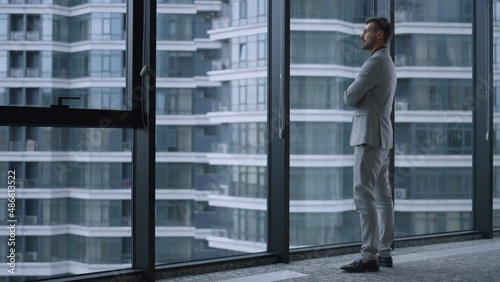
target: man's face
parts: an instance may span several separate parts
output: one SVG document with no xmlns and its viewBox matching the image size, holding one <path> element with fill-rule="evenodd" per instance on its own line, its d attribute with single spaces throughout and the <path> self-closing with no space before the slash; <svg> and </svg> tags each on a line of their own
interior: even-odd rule
<svg viewBox="0 0 500 282">
<path fill-rule="evenodd" d="M 363 32 L 360 37 L 361 39 L 362 48 L 366 50 L 372 50 L 375 44 L 380 37 L 381 31 L 376 31 L 377 23 L 373 22 L 369 22 L 371 23 L 366 24 L 364 29 Z"/>
</svg>

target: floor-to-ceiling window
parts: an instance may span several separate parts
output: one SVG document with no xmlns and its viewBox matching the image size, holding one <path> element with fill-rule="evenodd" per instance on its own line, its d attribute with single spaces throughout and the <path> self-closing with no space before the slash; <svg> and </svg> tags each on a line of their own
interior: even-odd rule
<svg viewBox="0 0 500 282">
<path fill-rule="evenodd" d="M 20 281 L 120 269 L 131 267 L 132 251 L 131 225 L 132 213 L 131 195 L 132 177 L 131 151 L 132 129 L 35 126 L 1 126 L 0 131 L 0 185 L 2 193 L 0 197 L 0 247 L 3 281 Z M 125 1 L 94 1 L 94 6 L 85 1 L 20 1 L 0 1 L 0 74 L 0 106 L 47 108 L 59 104 L 55 109 L 90 109 L 130 110 L 125 92 Z M 46 116 L 39 122 L 50 124 Z M 69 114 L 60 119 L 72 118 Z"/>
<path fill-rule="evenodd" d="M 472 115 L 473 104 L 472 69 L 472 0 L 430 1 L 396 0 L 394 8 L 396 29 L 395 38 L 395 61 L 398 79 L 395 102 L 395 169 L 394 176 L 395 212 L 395 231 L 397 237 L 467 230 L 472 229 L 472 164 L 473 138 Z"/>
<path fill-rule="evenodd" d="M 170 8 L 165 1 L 158 1 L 157 66 L 157 80 L 156 195 L 156 263 L 161 264 L 213 258 L 266 251 L 267 233 L 267 121 L 267 0 L 254 1 L 233 0 L 229 1 L 188 1 L 192 8 L 188 14 Z"/>
<path fill-rule="evenodd" d="M 349 145 L 352 111 L 343 103 L 343 92 L 354 79 L 354 75 L 362 64 L 368 58 L 369 53 L 361 49 L 359 37 L 364 26 L 364 20 L 372 15 L 373 6 L 371 1 L 317 1 L 295 0 L 290 3 L 291 16 L 290 47 L 290 106 L 291 110 L 290 143 L 290 248 L 359 241 L 359 220 L 352 199 L 352 161 L 353 149 Z"/>
<path fill-rule="evenodd" d="M 131 267 L 132 249 L 131 226 L 132 213 L 131 198 L 132 169 L 131 164 L 131 129 L 120 129 L 33 127 L 1 126 L 0 131 L 0 167 L 2 171 L 0 186 L 2 191 L 0 198 L 0 216 L 3 228 L 0 238 L 0 250 L 4 273 L 5 281 L 21 281 L 52 277 L 71 275 Z M 6 271 L 11 268 L 10 263 L 14 265 L 14 273 Z"/>
<path fill-rule="evenodd" d="M 496 0 L 493 3 L 494 10 L 493 11 L 493 31 L 494 29 L 493 37 L 493 74 L 494 84 L 493 103 L 493 114 L 494 126 L 493 130 L 496 132 L 500 132 L 500 57 L 500 37 L 498 32 L 500 29 L 500 1 Z M 495 133 L 494 146 L 493 177 L 493 224 L 494 228 L 500 228 L 500 165 L 499 161 L 500 149 L 500 135 Z"/>
<path fill-rule="evenodd" d="M 266 251 L 268 234 L 267 192 L 284 187 L 268 187 L 267 163 L 268 45 L 267 30 L 268 0 L 158 0 L 157 18 L 156 89 L 156 264 L 186 262 Z M 8 221 L 11 211 L 21 227 L 16 234 L 16 260 L 19 274 L 7 276 L 7 282 L 118 269 L 131 268 L 132 250 L 132 170 L 131 155 L 133 129 L 54 127 L 0 126 L 0 187 L 9 188 L 9 174 L 16 174 L 16 209 L 11 209 L 7 189 L 0 197 L 0 224 L 0 251 L 4 270 L 10 258 Z M 394 57 L 399 78 L 396 96 L 395 155 L 396 235 L 401 237 L 472 229 L 472 101 L 472 0 L 413 1 L 395 0 L 396 53 Z M 366 18 L 373 15 L 372 1 L 322 0 L 291 0 L 291 58 L 290 96 L 291 108 L 290 141 L 290 248 L 359 242 L 359 224 L 352 200 L 352 149 L 349 145 L 352 111 L 343 104 L 342 93 L 353 80 L 369 53 L 360 49 L 359 37 Z M 0 0 L 0 93 L 0 106 L 50 107 L 63 97 L 62 104 L 81 109 L 131 110 L 131 99 L 125 90 L 125 9 L 127 0 Z M 494 227 L 500 227 L 500 173 L 495 173 L 494 198 Z"/>
</svg>

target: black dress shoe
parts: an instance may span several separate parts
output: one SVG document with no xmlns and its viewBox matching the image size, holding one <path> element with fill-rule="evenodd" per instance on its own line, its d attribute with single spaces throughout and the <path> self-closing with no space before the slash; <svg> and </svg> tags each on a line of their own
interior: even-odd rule
<svg viewBox="0 0 500 282">
<path fill-rule="evenodd" d="M 379 265 L 385 267 L 393 267 L 393 261 L 391 256 L 387 257 L 380 257 L 379 255 L 378 259 Z"/>
<path fill-rule="evenodd" d="M 348 272 L 374 272 L 379 271 L 379 265 L 378 260 L 372 260 L 365 262 L 360 258 L 358 259 L 352 263 L 347 265 L 342 266 L 339 268 Z"/>
</svg>

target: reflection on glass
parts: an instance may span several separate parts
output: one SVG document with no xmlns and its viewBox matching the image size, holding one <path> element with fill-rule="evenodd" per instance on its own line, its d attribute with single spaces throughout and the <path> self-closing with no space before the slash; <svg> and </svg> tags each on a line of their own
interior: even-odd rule
<svg viewBox="0 0 500 282">
<path fill-rule="evenodd" d="M 349 146 L 352 112 L 343 102 L 343 92 L 351 84 L 361 65 L 367 59 L 369 54 L 361 48 L 359 37 L 364 26 L 364 20 L 372 15 L 373 1 L 321 0 L 314 1 L 302 0 L 292 0 L 291 5 L 291 44 L 290 48 L 291 72 L 290 85 L 291 125 L 290 156 L 291 160 L 290 179 L 290 248 L 354 242 L 360 240 L 359 216 L 355 210 L 352 198 L 353 180 L 352 161 L 353 149 Z"/>
<path fill-rule="evenodd" d="M 126 33 L 125 10 L 125 0 L 17 0 L 4 2 L 9 9 L 0 10 L 0 44 L 5 47 L 0 52 L 0 105 L 7 106 L 47 107 L 57 103 L 57 97 L 78 97 L 80 100 L 68 100 L 63 102 L 73 108 L 127 110 L 127 98 L 125 92 L 125 37 Z M 19 13 L 16 7 L 24 7 L 23 13 Z M 38 10 L 29 9 L 35 3 Z M 82 14 L 82 6 L 89 6 Z"/>
<path fill-rule="evenodd" d="M 493 228 L 500 228 L 500 166 L 498 160 L 500 153 L 500 134 L 495 134 L 494 144 L 493 181 Z M 493 64 L 494 78 L 493 113 L 494 117 L 494 132 L 500 132 L 500 77 L 498 74 L 498 70 L 500 70 L 500 38 L 494 35 L 493 46 L 493 52 L 494 60 Z M 495 0 L 493 3 L 494 7 L 493 16 L 493 22 L 494 30 L 496 31 L 500 25 L 500 0 Z"/>
<path fill-rule="evenodd" d="M 131 163 L 131 129 L 100 129 L 33 127 L 12 127 L 0 127 L 0 168 L 2 172 L 0 176 L 0 187 L 3 192 L 0 196 L 0 217 L 2 221 L 2 229 L 6 229 L 6 220 L 10 218 L 8 208 L 7 179 L 8 171 L 15 172 L 15 217 L 16 231 L 15 246 L 8 247 L 7 236 L 0 236 L 0 253 L 8 254 L 11 247 L 15 247 L 16 275 L 5 275 L 7 281 L 22 281 L 127 268 L 131 267 L 132 244 L 131 231 L 132 208 L 131 201 L 132 168 Z M 0 262 L 7 266 L 7 255 L 1 255 Z"/>
<path fill-rule="evenodd" d="M 396 32 L 395 41 L 395 63 L 397 67 L 398 79 L 395 102 L 395 203 L 396 237 L 469 230 L 472 228 L 472 144 L 473 139 L 472 114 L 473 105 L 472 76 L 472 0 L 439 1 L 427 0 L 420 1 L 410 0 L 396 0 L 395 5 Z"/>
<path fill-rule="evenodd" d="M 267 101 L 267 0 L 249 1 L 238 0 L 222 1 L 172 1 L 158 1 L 157 71 L 156 206 L 156 263 L 160 264 L 190 261 L 266 251 L 267 233 L 267 210 L 266 201 L 268 192 L 266 159 Z M 173 8 L 176 4 L 190 4 L 197 7 L 189 13 L 176 14 Z M 228 31 L 230 27 L 238 27 L 238 32 Z"/>
</svg>

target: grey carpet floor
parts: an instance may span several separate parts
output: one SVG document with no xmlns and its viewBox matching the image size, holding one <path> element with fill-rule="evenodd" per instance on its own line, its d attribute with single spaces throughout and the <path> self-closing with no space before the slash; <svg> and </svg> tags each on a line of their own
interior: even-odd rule
<svg viewBox="0 0 500 282">
<path fill-rule="evenodd" d="M 347 281 L 367 281 L 371 282 L 380 281 L 400 281 L 409 282 L 416 281 L 431 282 L 436 281 L 440 282 L 451 281 L 476 281 L 480 282 L 487 281 L 500 282 L 500 237 L 490 240 L 479 240 L 431 245 L 396 249 L 393 253 L 394 268 L 381 268 L 380 272 L 370 273 L 347 273 L 339 269 L 340 265 L 349 263 L 357 258 L 358 254 L 294 261 L 289 264 L 277 264 L 192 276 L 180 277 L 160 281 L 179 282 L 203 282 L 214 281 L 237 282 L 306 281 Z"/>
</svg>

